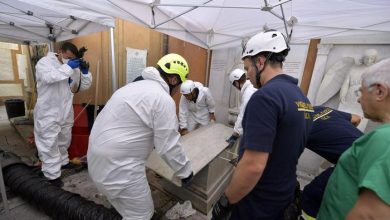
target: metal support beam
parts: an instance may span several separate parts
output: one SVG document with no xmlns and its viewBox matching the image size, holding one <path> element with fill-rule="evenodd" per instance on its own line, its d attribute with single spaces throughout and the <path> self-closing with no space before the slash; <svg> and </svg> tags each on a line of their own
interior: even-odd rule
<svg viewBox="0 0 390 220">
<path fill-rule="evenodd" d="M 139 22 L 144 25 L 148 27 L 150 27 L 150 25 L 145 22 L 141 19 L 136 16 L 123 8 L 116 3 L 115 3 L 111 0 L 106 0 L 109 2 L 114 6 L 116 7 L 127 14 L 134 18 Z"/>
<path fill-rule="evenodd" d="M 213 5 L 195 4 L 174 4 L 166 3 L 162 3 L 160 4 L 153 4 L 154 6 L 158 6 L 162 7 L 166 6 L 175 7 L 188 7 L 211 8 L 219 8 L 224 9 L 222 8 L 233 9 L 252 9 L 256 10 L 263 9 L 263 7 L 259 6 L 258 7 L 250 6 L 231 5 Z M 273 5 L 269 5 L 267 2 L 266 6 L 272 9 L 273 8 L 288 2 L 293 1 L 291 0 L 284 0 L 286 1 L 278 2 L 280 3 Z"/>
<path fill-rule="evenodd" d="M 302 23 L 297 23 L 296 25 L 304 27 L 313 27 L 324 28 L 335 29 L 348 31 L 350 30 L 367 31 L 385 32 L 384 33 L 390 32 L 389 30 L 381 30 L 372 28 L 368 28 L 368 27 L 373 26 L 384 23 L 389 23 L 390 21 L 390 20 L 387 20 L 387 21 L 376 24 L 368 25 L 370 26 L 358 27 L 344 27 L 330 26 L 318 25 L 314 25 Z"/>
<path fill-rule="evenodd" d="M 208 45 L 206 44 L 198 37 L 193 33 L 187 29 L 187 27 L 183 25 L 176 21 L 173 21 L 176 23 L 185 30 L 185 32 L 189 34 L 199 41 L 202 45 L 205 45 L 202 47 L 208 48 Z M 158 10 L 164 15 L 167 17 L 170 17 L 166 14 L 164 14 L 166 13 L 160 10 L 161 9 L 155 8 Z"/>
<path fill-rule="evenodd" d="M 25 15 L 32 16 L 43 21 L 45 21 L 45 23 L 59 27 L 59 28 L 64 29 L 70 32 L 75 31 L 75 30 L 70 29 L 64 26 L 56 24 L 45 19 L 38 15 L 35 15 L 34 12 L 30 11 L 25 11 L 14 6 L 3 2 L 0 2 L 0 3 L 12 8 L 21 12 L 25 14 Z"/>
<path fill-rule="evenodd" d="M 69 17 L 71 18 L 71 21 L 65 26 L 68 27 L 72 24 L 72 23 L 76 21 L 76 18 L 75 20 L 73 16 Z M 57 37 L 59 36 L 64 32 L 62 28 L 55 36 L 55 38 L 59 38 Z M 69 19 L 68 17 L 67 19 Z"/>
<path fill-rule="evenodd" d="M 87 21 L 76 31 L 71 33 L 74 34 L 78 34 L 91 23 L 91 21 Z"/>
<path fill-rule="evenodd" d="M 9 24 L 9 26 L 13 27 L 13 28 L 21 30 L 29 33 L 42 38 L 46 40 L 48 40 L 48 36 L 45 36 L 34 32 L 29 30 L 28 29 L 15 24 L 14 22 L 8 22 L 1 19 L 0 20 L 0 21 L 5 23 Z"/>
<path fill-rule="evenodd" d="M 198 8 L 198 6 L 194 6 L 196 7 L 193 7 L 183 12 L 182 12 L 175 16 L 171 18 L 156 25 L 154 28 L 156 28 L 166 23 L 179 17 Z M 202 4 L 205 5 L 214 0 L 209 0 L 206 2 Z M 160 11 L 162 11 L 161 9 Z"/>
<path fill-rule="evenodd" d="M 283 19 L 283 21 L 284 25 L 287 38 L 287 39 L 291 39 L 290 38 L 287 27 L 287 21 L 286 21 L 284 12 L 283 7 L 281 4 L 280 6 Z"/>
<path fill-rule="evenodd" d="M 48 43 L 49 49 L 50 52 L 54 52 L 54 42 L 52 41 L 50 41 L 49 45 Z"/>
<path fill-rule="evenodd" d="M 188 33 L 189 32 L 197 34 L 203 34 L 207 36 L 210 33 L 206 31 L 199 31 L 185 30 L 181 29 L 167 28 L 158 28 L 158 30 L 167 31 L 184 32 Z M 214 36 L 216 35 L 230 37 L 238 38 L 242 38 L 242 36 L 235 35 L 223 33 L 213 32 Z"/>
<path fill-rule="evenodd" d="M 112 28 L 110 28 L 110 39 L 111 57 L 111 65 L 112 69 L 111 73 L 112 79 L 111 77 L 112 85 L 112 92 L 114 93 L 117 89 L 117 83 L 116 70 L 115 53 L 114 33 L 114 29 Z"/>
</svg>

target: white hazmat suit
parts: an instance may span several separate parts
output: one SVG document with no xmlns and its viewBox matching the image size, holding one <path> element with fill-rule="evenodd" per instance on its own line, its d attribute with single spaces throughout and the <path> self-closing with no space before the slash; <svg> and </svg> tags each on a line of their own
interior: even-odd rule
<svg viewBox="0 0 390 220">
<path fill-rule="evenodd" d="M 153 67 L 148 67 L 142 73 L 143 80 L 131 83 L 116 91 L 107 103 L 102 111 L 98 116 L 92 129 L 89 141 L 88 158 L 89 173 L 98 190 L 105 195 L 118 212 L 122 215 L 123 219 L 149 219 L 153 216 L 154 208 L 150 190 L 146 177 L 145 164 L 154 147 L 157 152 L 175 172 L 178 177 L 183 179 L 189 176 L 192 172 L 189 161 L 184 152 L 179 142 L 180 135 L 177 130 L 178 126 L 175 103 L 169 93 L 169 88 L 167 84 L 161 77 L 157 69 Z"/>
<path fill-rule="evenodd" d="M 66 165 L 69 161 L 68 154 L 68 150 L 71 140 L 71 131 L 74 119 L 73 110 L 73 94 L 70 89 L 73 84 L 79 84 L 81 75 L 80 91 L 88 89 L 92 82 L 92 78 L 91 73 L 85 74 L 81 74 L 79 68 L 73 69 L 68 65 L 60 63 L 55 53 L 49 52 L 48 55 L 40 59 L 36 66 L 36 72 L 37 90 L 38 96 L 36 105 L 34 109 L 34 136 L 40 160 L 42 161 L 42 173 L 49 179 L 56 179 L 60 177 L 61 173 L 61 166 Z M 72 84 L 69 83 L 69 78 L 72 78 Z"/>
<path fill-rule="evenodd" d="M 180 129 L 186 129 L 189 131 L 196 129 L 199 125 L 204 126 L 209 123 L 209 114 L 215 112 L 215 103 L 213 98 L 208 88 L 203 86 L 201 83 L 195 82 L 195 86 L 199 89 L 199 93 L 195 103 L 192 101 L 187 100 L 185 96 L 181 95 L 179 107 L 179 121 Z"/>
<path fill-rule="evenodd" d="M 244 114 L 246 106 L 248 102 L 253 94 L 253 93 L 257 91 L 249 80 L 247 80 L 242 87 L 240 91 L 241 99 L 241 103 L 239 109 L 239 113 L 237 117 L 237 119 L 235 123 L 234 130 L 235 132 L 241 135 L 243 134 L 242 121 Z"/>
</svg>

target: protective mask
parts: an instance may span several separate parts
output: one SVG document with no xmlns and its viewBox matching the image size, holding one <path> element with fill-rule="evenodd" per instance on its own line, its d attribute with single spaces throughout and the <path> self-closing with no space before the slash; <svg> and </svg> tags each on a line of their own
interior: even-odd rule
<svg viewBox="0 0 390 220">
<path fill-rule="evenodd" d="M 70 59 L 62 58 L 62 60 L 63 64 L 67 64 Z"/>
</svg>

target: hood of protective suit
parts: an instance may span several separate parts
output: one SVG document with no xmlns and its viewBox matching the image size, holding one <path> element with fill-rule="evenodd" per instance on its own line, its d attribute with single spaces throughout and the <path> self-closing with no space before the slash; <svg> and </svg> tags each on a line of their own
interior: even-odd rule
<svg viewBox="0 0 390 220">
<path fill-rule="evenodd" d="M 170 90 L 168 85 L 161 76 L 159 72 L 156 68 L 152 67 L 148 67 L 144 69 L 141 74 L 143 78 L 149 80 L 153 80 L 159 82 L 167 93 L 170 94 Z"/>
<path fill-rule="evenodd" d="M 243 85 L 240 91 L 242 97 L 242 94 L 243 96 L 247 88 L 250 89 L 252 89 L 252 87 L 254 88 L 252 84 L 249 80 L 246 80 L 246 81 Z"/>
<path fill-rule="evenodd" d="M 56 61 L 61 65 L 63 64 L 58 60 L 57 53 L 52 52 L 48 52 L 46 57 L 50 59 L 51 61 L 52 59 L 54 63 L 54 59 Z"/>
</svg>

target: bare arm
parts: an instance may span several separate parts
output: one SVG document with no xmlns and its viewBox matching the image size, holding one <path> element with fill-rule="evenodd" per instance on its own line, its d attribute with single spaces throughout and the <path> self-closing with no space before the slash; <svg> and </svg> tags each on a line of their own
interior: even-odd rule
<svg viewBox="0 0 390 220">
<path fill-rule="evenodd" d="M 351 114 L 351 123 L 356 127 L 360 124 L 361 120 L 361 117 L 360 116 L 355 114 Z"/>
<path fill-rule="evenodd" d="M 357 201 L 354 206 L 347 215 L 346 220 L 379 220 L 390 219 L 390 206 L 382 201 L 374 192 L 368 189 L 363 189 L 360 193 Z"/>
<path fill-rule="evenodd" d="M 269 153 L 255 151 L 246 149 L 244 153 L 235 170 L 231 181 L 225 192 L 225 194 L 231 204 L 237 203 L 239 201 L 249 193 L 253 189 L 260 179 L 266 166 L 267 161 L 268 159 Z"/>
</svg>

